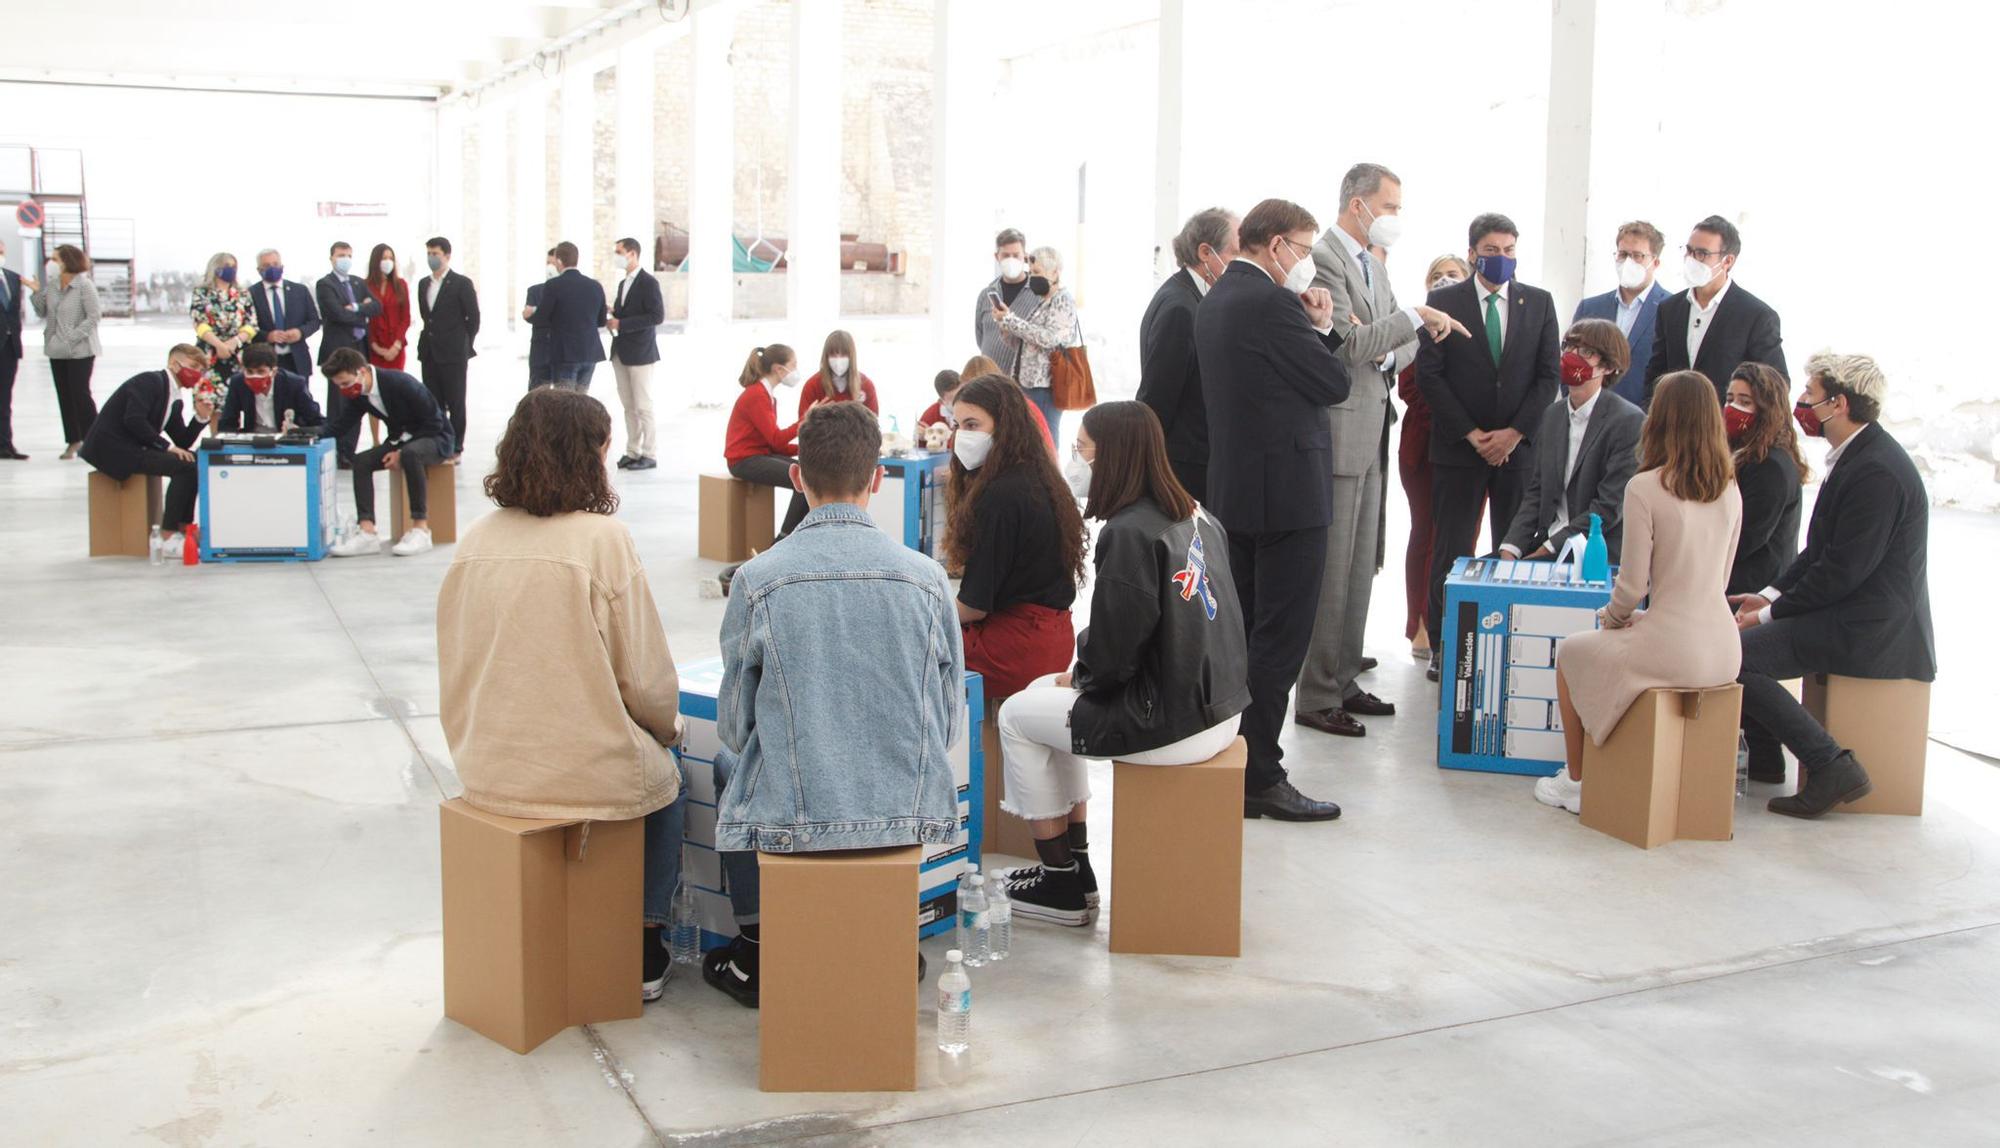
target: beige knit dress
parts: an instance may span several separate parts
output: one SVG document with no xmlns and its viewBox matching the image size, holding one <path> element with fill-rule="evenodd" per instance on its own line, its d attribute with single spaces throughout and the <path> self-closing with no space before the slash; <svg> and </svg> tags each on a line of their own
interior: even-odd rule
<svg viewBox="0 0 2000 1148">
<path fill-rule="evenodd" d="M 1625 488 L 1622 561 L 1609 604 L 1602 610 L 1603 629 L 1571 635 L 1559 648 L 1558 667 L 1585 729 L 1595 744 L 1602 745 L 1634 700 L 1650 688 L 1703 688 L 1734 682 L 1741 666 L 1740 638 L 1725 594 L 1741 526 L 1741 496 L 1733 480 L 1718 499 L 1707 504 L 1681 500 L 1663 489 L 1658 469 L 1634 474 Z"/>
</svg>

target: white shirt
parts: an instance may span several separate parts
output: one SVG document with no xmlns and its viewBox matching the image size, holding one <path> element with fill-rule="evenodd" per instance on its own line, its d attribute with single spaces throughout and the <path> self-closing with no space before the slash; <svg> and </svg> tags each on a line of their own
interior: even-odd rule
<svg viewBox="0 0 2000 1148">
<path fill-rule="evenodd" d="M 425 299 L 434 305 L 438 297 L 438 292 L 444 279 L 449 273 L 450 268 L 446 267 L 427 277 L 431 288 L 425 295 Z"/>
<path fill-rule="evenodd" d="M 1615 319 L 1620 331 L 1629 339 L 1637 318 L 1642 310 L 1652 287 L 1650 281 L 1628 304 L 1620 293 Z"/>
<path fill-rule="evenodd" d="M 275 409 L 275 376 L 271 389 L 262 394 L 253 393 L 255 430 L 276 430 L 279 426 Z"/>
<path fill-rule="evenodd" d="M 1508 285 L 1504 284 L 1494 288 L 1489 288 L 1484 281 L 1475 277 L 1477 296 L 1477 308 L 1483 322 L 1486 315 L 1487 300 L 1495 297 L 1502 344 L 1505 345 L 1508 316 L 1507 293 Z"/>
<path fill-rule="evenodd" d="M 1350 257 L 1363 272 L 1365 281 L 1372 283 L 1372 277 L 1385 273 L 1386 269 L 1379 260 L 1370 255 L 1365 263 L 1362 259 L 1366 249 L 1342 227 L 1335 225 L 1331 230 L 1339 237 Z M 1400 309 L 1400 313 L 1407 316 L 1415 329 L 1422 330 L 1423 322 L 1414 307 Z M 1397 366 L 1396 354 L 1392 349 L 1381 363 L 1381 369 L 1385 372 L 1393 372 Z"/>
<path fill-rule="evenodd" d="M 1867 428 L 1863 426 L 1830 450 L 1826 459 L 1827 473 L 1826 477 L 1830 478 L 1832 470 L 1848 446 Z M 1775 587 L 1767 586 L 1759 594 L 1771 603 L 1775 603 L 1782 594 Z M 1772 619 L 1771 607 L 1767 605 L 1758 612 L 1759 623 L 1769 623 Z M 1822 490 L 1826 480 L 1822 478 Z"/>
<path fill-rule="evenodd" d="M 1688 359 L 1690 366 L 1694 365 L 1708 329 L 1712 325 L 1715 314 L 1730 286 L 1730 281 L 1725 280 L 1705 308 L 1696 301 L 1694 288 L 1689 290 L 1690 314 L 1688 330 L 1686 334 Z"/>
<path fill-rule="evenodd" d="M 1267 271 L 1253 260 L 1239 255 L 1233 262 L 1244 262 L 1256 268 L 1269 276 L 1271 272 Z M 1333 328 L 1330 321 L 1326 326 L 1313 328 L 1322 336 L 1330 334 Z M 1283 285 L 1283 278 L 1276 276 L 1271 276 L 1276 284 Z"/>
<path fill-rule="evenodd" d="M 1549 525 L 1548 532 L 1551 536 L 1569 522 L 1571 517 L 1567 502 L 1567 487 L 1578 463 L 1581 446 L 1596 404 L 1603 393 L 1602 388 L 1579 407 L 1569 404 L 1566 396 L 1562 401 L 1569 406 L 1568 419 L 1567 453 L 1563 479 L 1563 490 L 1559 496 L 1555 513 Z M 1498 549 L 1516 558 L 1520 557 L 1520 550 L 1504 542 Z"/>
<path fill-rule="evenodd" d="M 634 278 L 636 271 L 628 271 L 619 284 L 616 294 L 614 306 L 622 307 L 627 288 Z"/>
<path fill-rule="evenodd" d="M 379 382 L 376 386 L 372 387 L 365 392 L 365 397 L 370 406 L 386 421 L 388 417 L 388 413 L 380 392 Z"/>
</svg>

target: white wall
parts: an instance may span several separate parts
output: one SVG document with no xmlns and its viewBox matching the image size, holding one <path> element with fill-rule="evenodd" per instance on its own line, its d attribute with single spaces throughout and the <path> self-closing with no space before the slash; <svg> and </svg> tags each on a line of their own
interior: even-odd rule
<svg viewBox="0 0 2000 1148">
<path fill-rule="evenodd" d="M 214 251 L 229 250 L 247 267 L 263 246 L 280 248 L 290 278 L 310 280 L 326 270 L 326 248 L 336 237 L 357 245 L 363 260 L 373 242 L 390 242 L 404 261 L 421 260 L 423 240 L 432 234 L 435 111 L 428 101 L 212 93 L 0 83 L 0 142 L 82 150 L 89 207 L 94 216 L 134 219 L 140 277 L 165 269 L 199 272 Z M 382 202 L 390 209 L 386 218 L 322 219 L 316 214 L 319 201 Z"/>
</svg>

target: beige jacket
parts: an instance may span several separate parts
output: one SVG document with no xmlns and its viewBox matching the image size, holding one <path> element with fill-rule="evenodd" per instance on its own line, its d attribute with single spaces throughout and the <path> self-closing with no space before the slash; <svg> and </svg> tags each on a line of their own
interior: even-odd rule
<svg viewBox="0 0 2000 1148">
<path fill-rule="evenodd" d="M 627 527 L 608 516 L 581 512 L 541 519 L 517 509 L 503 509 L 476 522 L 462 537 L 440 591 L 437 615 L 441 720 L 467 803 L 488 812 L 527 818 L 631 819 L 665 807 L 679 795 L 679 772 L 666 746 L 678 740 L 678 679 L 651 591 Z"/>
</svg>

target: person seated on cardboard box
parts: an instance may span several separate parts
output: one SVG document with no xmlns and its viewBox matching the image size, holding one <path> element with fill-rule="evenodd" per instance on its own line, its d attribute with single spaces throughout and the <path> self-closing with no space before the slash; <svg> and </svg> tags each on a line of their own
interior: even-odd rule
<svg viewBox="0 0 2000 1148">
<path fill-rule="evenodd" d="M 642 938 L 642 999 L 657 1000 L 671 971 L 665 931 L 680 871 L 685 807 L 681 769 L 669 749 L 683 738 L 676 670 L 649 583 L 629 529 L 612 516 L 619 502 L 606 468 L 612 424 L 604 405 L 580 392 L 540 387 L 521 399 L 501 438 L 484 493 L 500 508 L 465 530 L 438 594 L 437 616 L 441 724 L 469 806 L 523 819 L 645 820 Z"/>
<path fill-rule="evenodd" d="M 1740 531 L 1742 507 L 1714 383 L 1698 372 L 1682 371 L 1660 378 L 1640 433 L 1638 471 L 1625 486 L 1623 555 L 1609 604 L 1598 612 L 1603 628 L 1569 635 L 1557 650 L 1557 690 L 1564 734 L 1567 770 L 1536 781 L 1535 800 L 1580 814 L 1584 737 L 1601 747 L 1632 703 L 1647 689 L 1701 689 L 1735 680 L 1741 654 L 1730 638 L 1731 620 L 1724 589 Z"/>
<path fill-rule="evenodd" d="M 1606 387 L 1607 382 L 1618 380 L 1629 365 L 1629 344 L 1614 322 L 1588 318 L 1573 324 L 1564 339 L 1559 371 L 1565 392 L 1543 412 L 1535 442 L 1538 446 L 1521 504 L 1498 550 L 1507 557 L 1539 560 L 1559 557 L 1571 537 L 1588 534 L 1590 515 L 1597 514 L 1611 564 L 1619 564 L 1622 551 L 1622 509 L 1626 485 L 1634 472 L 1643 411 Z"/>
<path fill-rule="evenodd" d="M 1070 609 L 1083 576 L 1087 534 L 1073 493 L 1034 429 L 1030 405 L 1019 386 L 1006 376 L 988 375 L 966 382 L 955 397 L 953 412 L 957 425 L 950 468 L 946 564 L 962 570 L 956 612 L 964 627 L 965 664 L 985 677 L 986 698 L 995 701 L 1018 692 L 1035 679 L 1069 669 L 1075 639 Z"/>
<path fill-rule="evenodd" d="M 1815 672 L 1870 679 L 1933 681 L 1937 671 L 1927 583 L 1928 495 L 1917 470 L 1901 444 L 1878 423 L 1887 388 L 1886 378 L 1871 356 L 1819 354 L 1807 362 L 1808 380 L 1794 413 L 1805 434 L 1829 440 L 1828 471 L 1809 520 L 1805 549 L 1762 592 L 1731 597 L 1741 635 L 1743 714 L 1776 737 L 1799 761 L 1803 779 L 1797 794 L 1772 799 L 1767 806 L 1774 813 L 1812 819 L 1873 790 L 1864 766 L 1832 737 L 1780 683 Z"/>
<path fill-rule="evenodd" d="M 379 554 L 383 548 L 375 523 L 374 476 L 380 470 L 400 471 L 407 490 L 409 521 L 403 537 L 390 549 L 397 557 L 427 552 L 433 545 L 428 525 L 428 468 L 454 455 L 452 431 L 441 406 L 429 390 L 407 373 L 371 366 L 357 348 L 338 348 L 322 365 L 322 372 L 345 400 L 326 433 L 336 438 L 358 430 L 363 418 L 373 413 L 387 424 L 386 438 L 379 446 L 355 453 L 352 468 L 358 532 L 330 549 L 335 558 Z"/>
<path fill-rule="evenodd" d="M 277 351 L 267 344 L 256 344 L 243 351 L 240 357 L 241 370 L 229 379 L 219 430 L 236 432 L 279 433 L 292 427 L 315 427 L 325 422 L 321 410 L 311 394 L 308 380 L 279 367 Z"/>
<path fill-rule="evenodd" d="M 170 348 L 165 370 L 140 373 L 119 386 L 105 402 L 85 435 L 79 454 L 97 470 L 120 482 L 135 474 L 167 477 L 160 524 L 164 545 L 177 548 L 182 544 L 180 534 L 195 517 L 199 480 L 195 454 L 190 450 L 213 414 L 213 405 L 197 391 L 208 376 L 208 356 L 192 345 L 180 344 Z M 186 418 L 190 402 L 193 419 Z"/>
<path fill-rule="evenodd" d="M 1249 704 L 1247 647 L 1242 613 L 1228 564 L 1228 534 L 1200 509 L 1172 473 L 1158 416 L 1142 402 L 1101 402 L 1084 414 L 1068 479 L 1090 517 L 1105 522 L 1097 541 L 1090 625 L 1078 639 L 1073 670 L 1041 677 L 1003 702 L 998 719 L 1006 777 L 1002 809 L 1029 822 L 1041 864 L 999 873 L 1018 917 L 1070 926 L 1091 925 L 1097 901 L 1096 881 L 1089 864 L 1086 816 L 1090 793 L 1086 757 L 1169 767 L 1204 762 L 1223 752 L 1237 736 L 1240 715 Z"/>
<path fill-rule="evenodd" d="M 756 852 L 808 852 L 951 843 L 958 831 L 958 796 L 947 751 L 964 733 L 964 660 L 948 582 L 937 562 L 905 547 L 875 526 L 863 507 L 881 483 L 879 422 L 862 403 L 844 402 L 815 406 L 802 422 L 792 477 L 810 509 L 787 542 L 741 565 L 719 635 L 724 668 L 717 701 L 717 822 L 715 834 L 740 935 L 703 959 L 704 979 L 745 1006 L 758 1006 L 760 903 Z"/>
</svg>

